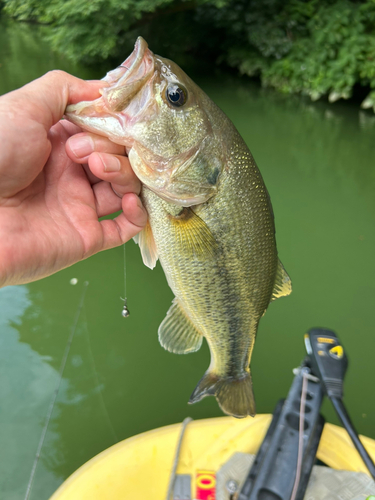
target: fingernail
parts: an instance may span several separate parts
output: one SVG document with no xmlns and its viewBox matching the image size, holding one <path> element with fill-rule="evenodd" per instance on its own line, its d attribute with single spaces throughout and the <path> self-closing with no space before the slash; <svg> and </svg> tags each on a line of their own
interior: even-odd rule
<svg viewBox="0 0 375 500">
<path fill-rule="evenodd" d="M 70 139 L 69 144 L 72 151 L 77 158 L 82 158 L 91 154 L 94 150 L 94 142 L 90 136 L 78 137 L 72 137 Z"/>
<path fill-rule="evenodd" d="M 103 163 L 105 173 L 106 172 L 117 172 L 121 170 L 121 163 L 119 159 L 115 156 L 111 155 L 107 155 L 106 154 L 105 159 L 100 155 L 99 155 Z"/>
</svg>

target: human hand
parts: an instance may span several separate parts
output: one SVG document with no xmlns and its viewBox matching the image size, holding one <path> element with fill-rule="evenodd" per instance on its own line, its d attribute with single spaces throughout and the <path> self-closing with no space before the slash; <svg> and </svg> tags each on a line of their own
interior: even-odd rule
<svg viewBox="0 0 375 500">
<path fill-rule="evenodd" d="M 139 199 L 140 184 L 130 167 L 128 159 L 124 156 L 124 148 L 96 135 L 81 133 L 79 128 L 64 120 L 60 121 L 68 104 L 97 98 L 104 82 L 86 82 L 60 71 L 54 71 L 15 91 L 0 97 L 0 286 L 11 285 L 30 282 L 49 275 L 103 250 L 120 245 L 138 233 L 147 222 L 147 214 Z M 99 221 L 98 218 L 122 209 L 123 211 L 116 219 Z M 92 149 L 82 149 L 82 141 L 86 137 Z M 122 198 L 116 195 L 110 184 Z"/>
</svg>

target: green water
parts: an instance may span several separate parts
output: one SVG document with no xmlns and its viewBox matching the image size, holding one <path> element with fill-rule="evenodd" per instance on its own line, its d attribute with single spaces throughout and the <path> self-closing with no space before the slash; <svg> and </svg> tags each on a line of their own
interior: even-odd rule
<svg viewBox="0 0 375 500">
<path fill-rule="evenodd" d="M 221 415 L 214 398 L 207 398 L 193 407 L 187 405 L 190 394 L 209 364 L 209 354 L 206 345 L 197 353 L 186 356 L 172 355 L 158 345 L 157 329 L 173 299 L 159 264 L 153 272 L 143 265 L 137 246 L 131 241 L 127 246 L 127 290 L 130 318 L 124 320 L 121 315 L 123 290 L 123 249 L 119 248 L 95 256 L 51 277 L 26 286 L 10 287 L 0 290 L 0 499 L 23 500 L 45 418 L 58 378 L 58 372 L 68 338 L 73 328 L 85 281 L 89 284 L 33 485 L 31 500 L 46 500 L 68 475 L 93 456 L 119 440 L 153 428 L 181 421 L 188 415 L 196 419 Z M 375 439 L 374 305 L 375 301 L 374 267 L 375 243 L 375 117 L 347 103 L 331 106 L 283 96 L 254 87 L 246 80 L 198 77 L 197 81 L 233 121 L 249 145 L 260 168 L 271 196 L 275 213 L 279 254 L 293 281 L 293 294 L 271 305 L 261 322 L 251 365 L 258 413 L 271 412 L 279 398 L 285 396 L 292 380 L 292 368 L 298 366 L 304 355 L 303 334 L 311 326 L 324 326 L 337 330 L 351 361 L 345 383 L 345 401 L 358 431 Z M 0 95 L 54 68 L 60 68 L 85 78 L 99 76 L 52 53 L 38 35 L 35 26 L 1 24 L 0 29 Z M 327 401 L 322 410 L 327 420 L 338 423 Z M 79 279 L 75 287 L 69 283 L 72 277 Z"/>
</svg>

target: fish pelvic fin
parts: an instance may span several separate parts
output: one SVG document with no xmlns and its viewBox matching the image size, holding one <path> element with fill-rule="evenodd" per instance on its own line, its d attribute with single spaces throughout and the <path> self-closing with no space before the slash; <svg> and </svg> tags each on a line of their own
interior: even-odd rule
<svg viewBox="0 0 375 500">
<path fill-rule="evenodd" d="M 245 376 L 238 379 L 231 377 L 225 378 L 221 378 L 213 372 L 208 371 L 200 381 L 190 397 L 189 404 L 196 403 L 206 396 L 213 395 L 215 396 L 221 409 L 225 414 L 239 418 L 243 418 L 249 415 L 255 417 L 256 411 L 250 371 L 245 374 Z"/>
<path fill-rule="evenodd" d="M 155 268 L 158 258 L 158 254 L 155 242 L 149 221 L 148 220 L 146 225 L 141 232 L 136 235 L 133 239 L 139 246 L 144 264 L 151 269 Z"/>
<path fill-rule="evenodd" d="M 276 300 L 277 298 L 289 295 L 292 291 L 292 285 L 291 280 L 284 267 L 280 260 L 278 260 L 278 264 L 276 274 L 275 283 L 272 296 L 270 301 Z"/>
<path fill-rule="evenodd" d="M 165 318 L 159 327 L 158 331 L 159 341 L 162 346 L 169 351 L 178 354 L 185 354 L 198 351 L 202 344 L 203 337 L 188 318 L 176 298 L 175 298 Z"/>
</svg>

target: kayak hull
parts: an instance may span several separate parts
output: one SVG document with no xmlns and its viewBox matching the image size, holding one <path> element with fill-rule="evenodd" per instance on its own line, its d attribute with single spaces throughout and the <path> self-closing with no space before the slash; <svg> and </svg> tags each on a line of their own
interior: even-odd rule
<svg viewBox="0 0 375 500">
<path fill-rule="evenodd" d="M 102 452 L 82 466 L 67 479 L 52 496 L 50 500 L 144 500 L 148 498 L 155 500 L 165 500 L 177 444 L 181 429 L 180 423 L 149 431 L 122 441 Z M 239 420 L 232 417 L 222 417 L 193 421 L 188 424 L 183 439 L 177 471 L 178 474 L 190 474 L 193 478 L 199 470 L 216 471 L 236 452 L 256 454 L 266 433 L 272 418 L 271 414 L 261 414 L 253 418 L 249 417 Z M 332 468 L 360 472 L 368 472 L 345 430 L 332 424 L 325 424 L 317 455 L 319 459 Z M 375 440 L 361 436 L 361 440 L 374 460 L 375 456 Z"/>
</svg>

